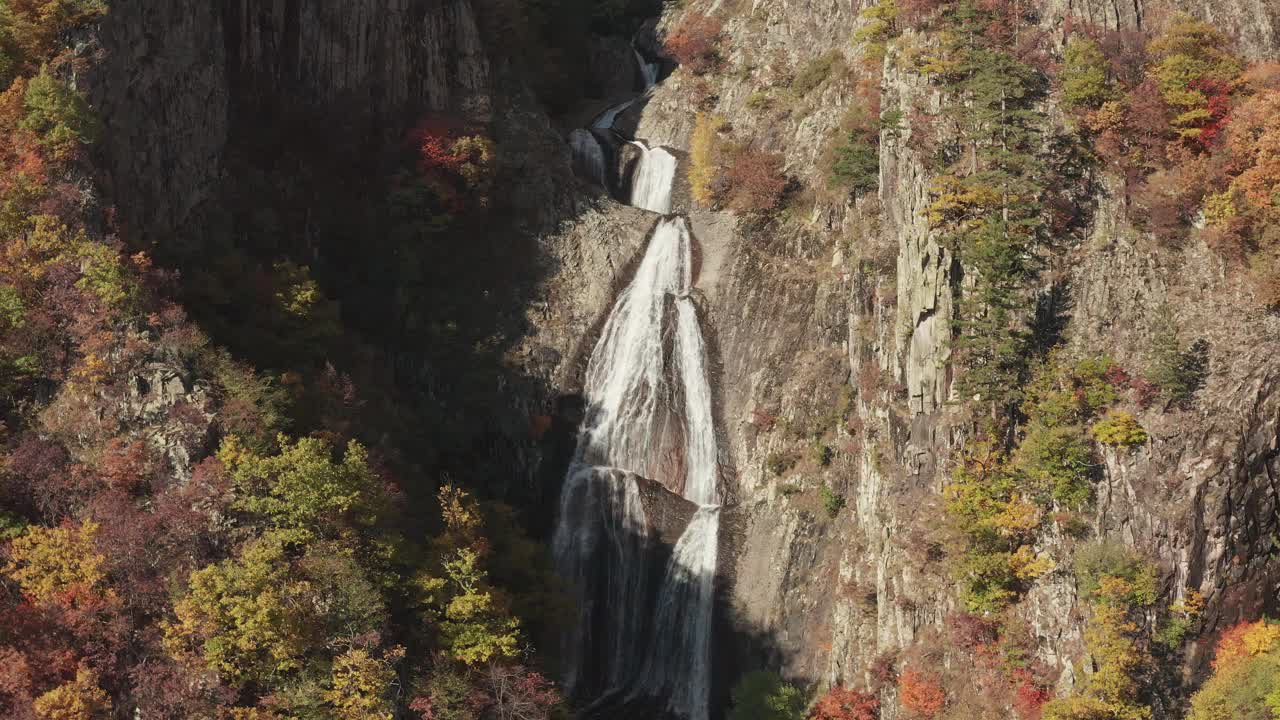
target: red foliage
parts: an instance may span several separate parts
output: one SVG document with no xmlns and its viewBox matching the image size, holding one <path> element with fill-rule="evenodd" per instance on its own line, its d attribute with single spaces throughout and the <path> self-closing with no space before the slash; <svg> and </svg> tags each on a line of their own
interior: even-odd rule
<svg viewBox="0 0 1280 720">
<path fill-rule="evenodd" d="M 781 200 L 787 181 L 783 173 L 783 157 L 779 154 L 747 149 L 736 152 L 725 174 L 728 202 L 731 208 L 741 211 L 769 211 L 777 208 Z"/>
<path fill-rule="evenodd" d="M 1169 138 L 1172 113 L 1156 81 L 1148 80 L 1138 85 L 1128 94 L 1124 106 L 1124 115 L 1121 123 L 1104 130 L 1094 146 L 1104 160 L 1119 165 L 1129 182 L 1133 182 L 1164 163 L 1166 142 Z"/>
<path fill-rule="evenodd" d="M 1159 389 L 1152 383 L 1148 380 L 1142 377 L 1133 377 L 1130 382 L 1130 388 L 1132 389 L 1134 402 L 1142 409 L 1146 409 L 1150 407 L 1159 396 Z"/>
<path fill-rule="evenodd" d="M 910 27 L 919 30 L 925 28 L 927 23 L 944 4 L 946 0 L 899 0 L 898 4 L 900 20 Z"/>
<path fill-rule="evenodd" d="M 464 159 L 452 152 L 455 128 L 453 123 L 439 115 L 427 115 L 409 134 L 417 149 L 420 168 L 426 174 L 432 174 L 441 171 L 456 173 L 461 169 Z"/>
<path fill-rule="evenodd" d="M 142 441 L 130 441 L 118 437 L 110 440 L 99 460 L 97 471 L 107 488 L 123 490 L 127 492 L 135 492 L 148 483 L 155 471 L 157 464 L 149 447 Z"/>
<path fill-rule="evenodd" d="M 1019 0 L 981 0 L 978 4 L 979 9 L 988 15 L 987 26 L 982 36 L 983 42 L 994 48 L 1015 48 L 1015 54 L 1022 62 L 1028 62 L 1029 56 L 1037 54 L 1042 34 L 1032 30 L 1027 7 Z"/>
<path fill-rule="evenodd" d="M 1111 364 L 1104 374 L 1104 380 L 1109 384 L 1116 388 L 1123 388 L 1129 385 L 1131 381 L 1131 376 L 1120 366 L 1116 364 Z"/>
<path fill-rule="evenodd" d="M 148 717 L 172 719 L 219 717 L 218 709 L 235 703 L 235 692 L 220 684 L 216 673 L 201 669 L 194 664 L 180 665 L 167 658 L 151 657 L 133 667 L 129 672 L 130 694 L 139 707 L 146 708 Z M 147 638 L 158 645 L 158 638 Z"/>
<path fill-rule="evenodd" d="M 486 695 L 486 707 L 501 718 L 519 718 L 523 720 L 549 720 L 561 702 L 561 697 L 555 685 L 538 672 L 532 671 L 521 665 L 509 666 L 491 662 L 484 680 Z"/>
<path fill-rule="evenodd" d="M 1133 193 L 1138 204 L 1139 218 L 1143 221 L 1145 228 L 1163 242 L 1176 246 L 1184 240 L 1188 232 L 1192 218 L 1199 207 L 1204 192 L 1202 180 L 1198 177 L 1192 165 L 1181 164 L 1151 174 Z"/>
<path fill-rule="evenodd" d="M 7 647 L 0 647 L 0 711 L 4 712 L 6 717 L 19 717 L 19 708 L 24 707 L 31 702 L 33 693 L 33 673 L 25 654 L 15 649 Z"/>
<path fill-rule="evenodd" d="M 1201 150 L 1206 150 L 1212 147 L 1214 143 L 1221 135 L 1229 120 L 1231 108 L 1231 88 L 1226 82 L 1206 78 L 1195 81 L 1191 84 L 1192 88 L 1204 94 L 1206 98 L 1206 106 L 1209 116 L 1195 141 Z"/>
<path fill-rule="evenodd" d="M 33 511 L 49 519 L 54 519 L 68 514 L 80 498 L 78 483 L 69 466 L 69 458 L 66 452 L 60 445 L 40 438 L 34 434 L 26 434 L 21 437 L 8 458 L 8 472 L 0 477 L 6 501 L 12 508 Z"/>
<path fill-rule="evenodd" d="M 529 419 L 529 427 L 530 437 L 536 441 L 541 439 L 550 428 L 552 424 L 552 420 L 551 416 L 544 414 L 530 414 Z"/>
<path fill-rule="evenodd" d="M 419 171 L 449 213 L 458 213 L 466 209 L 465 197 L 459 188 L 459 174 L 467 158 L 452 152 L 456 138 L 454 124 L 439 115 L 427 115 L 410 134 L 410 139 L 416 150 Z"/>
<path fill-rule="evenodd" d="M 903 671 L 898 680 L 899 698 L 903 708 L 922 720 L 931 720 L 940 714 L 946 703 L 946 696 L 936 676 L 924 673 L 908 668 Z"/>
<path fill-rule="evenodd" d="M 879 716 L 879 702 L 873 694 L 844 688 L 836 685 L 818 700 L 810 715 L 810 720 L 876 720 Z"/>
<path fill-rule="evenodd" d="M 869 671 L 874 681 L 882 685 L 888 685 L 896 682 L 898 676 L 897 667 L 897 654 L 891 650 L 880 653 L 873 659 Z"/>
<path fill-rule="evenodd" d="M 778 419 L 777 415 L 768 411 L 765 407 L 759 406 L 752 410 L 752 425 L 762 432 L 767 432 L 775 426 Z"/>
<path fill-rule="evenodd" d="M 1023 720 L 1040 720 L 1043 706 L 1051 697 L 1049 689 L 1041 683 L 1037 681 L 1031 673 L 1025 670 L 1019 670 L 1014 673 L 1014 681 L 1016 685 L 1014 693 L 1013 706 L 1015 710 Z"/>
<path fill-rule="evenodd" d="M 677 26 L 666 38 L 664 46 L 667 53 L 695 74 L 701 75 L 716 69 L 720 63 L 720 43 L 722 39 L 722 21 L 696 12 L 685 15 Z"/>
<path fill-rule="evenodd" d="M 1245 648 L 1245 636 L 1253 628 L 1256 623 L 1241 621 L 1222 632 L 1215 646 L 1214 657 L 1211 664 L 1215 670 L 1228 665 L 1247 655 Z"/>
<path fill-rule="evenodd" d="M 995 621 L 987 619 L 975 614 L 964 612 L 957 612 L 947 618 L 947 624 L 955 643 L 971 652 L 995 642 L 999 636 L 999 624 Z"/>
</svg>

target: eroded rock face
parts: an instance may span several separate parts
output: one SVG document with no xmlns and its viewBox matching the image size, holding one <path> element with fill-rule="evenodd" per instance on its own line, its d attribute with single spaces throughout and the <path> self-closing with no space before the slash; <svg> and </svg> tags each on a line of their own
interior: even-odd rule
<svg viewBox="0 0 1280 720">
<path fill-rule="evenodd" d="M 493 113 L 492 80 L 487 53 L 469 1 L 383 0 L 257 3 L 246 0 L 193 7 L 174 0 L 114 6 L 97 33 L 104 57 L 84 83 L 107 128 L 106 153 L 115 196 L 130 199 L 120 209 L 137 239 L 182 242 L 181 233 L 202 205 L 213 201 L 235 123 L 261 122 L 260 107 L 327 108 L 337 117 L 363 117 L 366 128 L 399 128 L 409 113 L 443 109 L 474 121 L 488 120 Z"/>
<path fill-rule="evenodd" d="M 942 517 L 939 489 L 962 433 L 954 426 L 950 332 L 960 272 L 922 219 L 930 177 L 907 132 L 881 136 L 880 191 L 877 198 L 820 197 L 798 202 L 786 218 L 761 227 L 727 213 L 697 210 L 689 217 L 697 244 L 695 293 L 713 358 L 712 376 L 730 506 L 722 517 L 721 697 L 738 672 L 768 666 L 801 680 L 862 684 L 876 655 L 909 646 L 922 630 L 940 627 L 957 605 L 942 559 L 934 550 Z M 538 241 L 541 285 L 524 311 L 528 332 L 507 359 L 528 384 L 510 388 L 509 446 L 518 481 L 540 485 L 554 498 L 567 458 L 522 436 L 525 417 L 553 417 L 572 451 L 572 401 L 599 330 L 657 218 L 574 184 L 563 139 L 531 97 L 487 64 L 482 36 L 467 0 L 228 4 L 224 11 L 161 0 L 115 7 L 100 32 L 109 59 L 87 84 L 112 136 L 105 146 L 117 195 L 131 197 L 129 222 L 155 238 L 180 227 L 210 199 L 230 130 L 236 89 L 296 87 L 309 102 L 358 102 L 389 116 L 415 104 L 493 118 L 512 183 L 509 203 Z M 1137 363 L 1151 336 L 1151 314 L 1168 304 L 1188 336 L 1210 342 L 1213 372 L 1194 409 L 1142 417 L 1153 442 L 1134 451 L 1106 451 L 1093 529 L 1159 560 L 1170 595 L 1195 587 L 1209 599 L 1203 632 L 1276 606 L 1279 578 L 1272 542 L 1280 526 L 1280 342 L 1276 318 L 1252 314 L 1207 248 L 1192 248 L 1185 262 L 1170 268 L 1145 249 L 1113 187 L 1099 194 L 1091 237 L 1072 259 L 1066 284 L 1073 310 L 1066 340 L 1077 349 L 1109 352 L 1122 364 Z M 752 73 L 726 77 L 706 108 L 693 101 L 696 80 L 679 71 L 621 118 L 622 126 L 646 141 L 686 152 L 698 109 L 725 114 L 746 137 L 763 127 L 762 146 L 785 155 L 788 174 L 814 187 L 825 183 L 819 157 L 853 100 L 825 84 L 790 108 L 748 109 L 753 93 L 826 51 L 856 62 L 848 37 L 860 3 L 759 1 L 726 22 L 731 68 L 751 59 Z M 1045 661 L 1062 670 L 1064 686 L 1081 651 L 1080 614 L 1071 577 L 1065 571 L 1038 584 L 1024 606 Z M 1268 0 L 1172 3 L 1239 34 L 1241 48 L 1253 58 L 1276 56 L 1280 6 Z M 1070 12 L 1112 27 L 1138 27 L 1155 8 L 1139 0 L 1045 0 L 1039 4 L 1050 28 Z M 186 401 L 200 389 L 162 365 L 146 371 L 130 410 L 149 418 Z M 883 80 L 883 110 L 939 104 L 924 78 L 899 71 L 891 53 Z M 675 540 L 693 509 L 653 483 L 641 487 L 659 535 Z M 816 428 L 827 434 L 831 456 L 806 448 L 782 480 L 771 467 Z M 653 32 L 640 34 L 647 53 L 682 11 L 672 6 Z M 625 73 L 603 71 L 596 80 L 605 96 L 624 88 Z M 820 499 L 824 483 L 847 504 L 830 518 Z M 595 48 L 599 58 L 621 59 L 625 46 L 610 40 Z M 621 146 L 616 165 L 625 169 L 634 153 Z M 698 0 L 689 7 L 708 13 L 720 3 Z"/>
<path fill-rule="evenodd" d="M 114 195 L 129 200 L 120 204 L 130 226 L 160 237 L 180 227 L 195 208 L 211 200 L 229 130 L 230 89 L 227 82 L 227 60 L 222 35 L 222 20 L 216 4 L 207 3 L 197 7 L 177 2 L 140 2 L 115 5 L 98 30 L 105 57 L 82 84 L 103 120 L 108 138 L 103 144 Z"/>
<path fill-rule="evenodd" d="M 906 130 L 881 136 L 880 197 L 849 202 L 822 198 L 761 229 L 725 213 L 696 212 L 690 217 L 704 267 L 697 285 L 706 300 L 708 334 L 718 360 L 715 375 L 736 505 L 723 513 L 724 650 L 734 668 L 772 667 L 800 680 L 864 684 L 876 655 L 904 648 L 959 608 L 941 551 L 943 516 L 940 490 L 964 432 L 956 424 L 951 337 L 956 297 L 965 282 L 959 265 L 929 232 L 923 215 L 931 179 Z M 1088 240 L 1065 261 L 1068 276 L 1055 285 L 1071 315 L 1064 340 L 1076 351 L 1108 354 L 1125 367 L 1143 367 L 1159 308 L 1169 306 L 1185 340 L 1204 339 L 1211 345 L 1212 373 L 1193 410 L 1157 409 L 1142 417 L 1153 442 L 1134 451 L 1103 450 L 1105 468 L 1091 525 L 1096 535 L 1123 542 L 1160 563 L 1165 591 L 1172 600 L 1198 588 L 1211 604 L 1199 632 L 1206 638 L 1231 621 L 1276 609 L 1280 586 L 1269 538 L 1277 529 L 1280 344 L 1276 318 L 1252 311 L 1239 285 L 1206 247 L 1191 248 L 1176 264 L 1148 250 L 1117 187 L 1100 189 Z M 716 95 L 700 106 L 691 99 L 697 80 L 678 71 L 627 117 L 639 138 L 687 150 L 696 112 L 720 113 L 746 138 L 767 125 L 761 146 L 786 156 L 788 175 L 822 182 L 818 154 L 850 101 L 821 86 L 783 112 L 760 102 L 748 109 L 745 99 L 770 86 L 772 75 L 829 51 L 845 53 L 854 10 L 817 4 L 756 3 L 749 12 L 724 12 L 728 70 L 716 81 Z M 1082 656 L 1082 610 L 1068 569 L 1039 582 L 1023 606 L 1044 661 L 1059 670 L 1062 689 L 1074 682 L 1073 665 Z M 1276 7 L 1271 3 L 1237 0 L 1226 3 L 1171 3 L 1240 37 L 1240 47 L 1250 58 L 1276 57 Z M 1058 27 L 1067 12 L 1123 29 L 1150 22 L 1151 3 L 1047 2 L 1039 4 L 1046 26 Z M 925 78 L 898 70 L 891 47 L 882 85 L 882 110 L 939 107 L 940 99 Z M 832 454 L 825 466 L 809 457 L 785 458 L 814 417 L 824 422 Z M 829 520 L 817 499 L 823 483 L 844 497 L 848 505 Z M 1188 649 L 1189 668 L 1203 665 L 1206 641 L 1198 640 Z M 659 36 L 679 18 L 671 10 L 656 27 Z M 1049 538 L 1047 551 L 1063 550 L 1064 538 Z M 700 1 L 690 9 L 708 13 L 719 5 Z M 794 462 L 781 479 L 772 468 Z M 814 26 L 820 17 L 841 31 Z"/>
<path fill-rule="evenodd" d="M 1250 59 L 1259 60 L 1274 56 L 1280 36 L 1280 8 L 1268 0 L 1044 0 L 1038 4 L 1047 25 L 1058 28 L 1065 17 L 1072 16 L 1112 29 L 1138 29 L 1150 26 L 1171 12 L 1184 12 L 1209 22 L 1237 40 L 1241 52 Z"/>
</svg>

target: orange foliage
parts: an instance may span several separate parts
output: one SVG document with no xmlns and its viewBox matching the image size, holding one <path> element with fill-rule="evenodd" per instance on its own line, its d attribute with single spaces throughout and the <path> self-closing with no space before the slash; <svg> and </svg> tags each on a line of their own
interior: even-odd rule
<svg viewBox="0 0 1280 720">
<path fill-rule="evenodd" d="M 1280 91 L 1269 91 L 1254 96 L 1237 110 L 1226 133 L 1227 141 L 1234 163 L 1242 170 L 1233 183 L 1233 187 L 1241 192 L 1253 206 L 1280 217 Z"/>
<path fill-rule="evenodd" d="M 1226 630 L 1219 639 L 1212 664 L 1215 670 L 1225 670 L 1238 663 L 1268 652 L 1280 645 L 1280 623 L 1272 623 L 1264 620 L 1253 622 L 1242 622 Z"/>
<path fill-rule="evenodd" d="M 780 154 L 747 149 L 735 154 L 725 176 L 729 206 L 738 211 L 769 211 L 777 208 L 787 184 L 783 171 L 783 158 Z"/>
<path fill-rule="evenodd" d="M 939 715 L 946 705 L 946 696 L 937 677 L 911 669 L 905 669 L 898 678 L 898 687 L 901 706 L 916 717 L 925 720 L 931 720 Z"/>
<path fill-rule="evenodd" d="M 876 720 L 879 715 L 879 702 L 873 694 L 845 688 L 841 686 L 835 686 L 829 690 L 816 703 L 810 715 L 810 720 Z"/>
<path fill-rule="evenodd" d="M 719 66 L 720 60 L 719 46 L 721 41 L 722 24 L 720 20 L 697 13 L 691 13 L 684 16 L 680 23 L 667 37 L 664 45 L 666 52 L 695 74 L 701 75 L 714 70 Z"/>
</svg>

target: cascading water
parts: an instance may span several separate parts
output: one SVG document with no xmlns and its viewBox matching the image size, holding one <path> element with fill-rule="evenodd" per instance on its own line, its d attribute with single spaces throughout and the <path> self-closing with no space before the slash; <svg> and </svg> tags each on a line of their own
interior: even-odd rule
<svg viewBox="0 0 1280 720">
<path fill-rule="evenodd" d="M 636 48 L 632 47 L 633 51 L 644 80 L 644 86 L 646 90 L 652 87 L 656 84 L 660 66 L 656 63 L 648 63 Z"/>
<path fill-rule="evenodd" d="M 614 469 L 574 463 L 561 492 L 558 523 L 553 540 L 553 552 L 559 572 L 579 590 L 581 602 L 579 619 L 566 643 L 566 686 L 572 689 L 581 687 L 584 666 L 591 661 L 604 662 L 609 670 L 597 692 L 622 685 L 632 675 L 640 660 L 628 652 L 643 640 L 644 601 L 647 578 L 633 570 L 644 565 L 649 549 L 648 526 L 635 475 Z M 602 577 L 594 570 L 600 566 L 606 569 Z"/>
<path fill-rule="evenodd" d="M 576 171 L 581 175 L 599 184 L 605 184 L 606 169 L 603 151 L 599 141 L 588 129 L 575 129 L 570 134 L 569 140 Z"/>
<path fill-rule="evenodd" d="M 720 508 L 718 453 L 705 345 L 692 297 L 692 238 L 686 218 L 672 215 L 657 220 L 644 255 L 631 281 L 617 298 L 588 362 L 584 388 L 588 409 L 561 493 L 553 550 L 558 570 L 577 592 L 581 603 L 580 622 L 565 638 L 565 684 L 573 696 L 602 703 L 648 699 L 689 720 L 707 720 L 709 709 L 712 622 Z M 673 548 L 656 588 L 651 587 L 652 534 L 637 476 L 655 479 L 699 506 Z M 665 149 L 630 140 L 642 152 L 633 174 L 630 204 L 657 213 L 670 213 L 677 159 Z M 570 139 L 576 160 L 594 177 L 592 154 L 601 148 L 589 130 L 575 130 Z M 592 123 L 592 129 L 611 131 L 618 115 L 634 103 L 632 99 L 603 111 Z M 635 52 L 647 89 L 657 81 L 658 67 Z"/>
<path fill-rule="evenodd" d="M 672 188 L 678 160 L 663 147 L 648 148 L 642 141 L 633 141 L 629 143 L 639 148 L 643 152 L 634 173 L 630 205 L 659 213 L 670 213 L 671 207 Z"/>
<path fill-rule="evenodd" d="M 592 129 L 607 130 L 612 129 L 618 115 L 632 105 L 636 100 L 633 98 L 607 109 L 598 116 L 593 121 L 591 125 Z"/>
<path fill-rule="evenodd" d="M 627 693 L 628 698 L 652 697 L 665 702 L 668 709 L 692 720 L 706 719 L 710 682 L 710 642 L 718 531 L 717 452 L 705 347 L 690 293 L 692 278 L 692 240 L 686 218 L 672 216 L 659 219 L 634 277 L 617 299 L 588 362 L 585 389 L 589 409 L 560 499 L 559 518 L 553 546 L 559 572 L 581 593 L 582 619 L 566 641 L 566 685 L 574 691 Z M 650 539 L 634 473 L 664 481 L 700 506 L 676 544 L 658 589 L 652 624 L 641 621 L 648 592 L 644 555 Z M 663 477 L 663 450 L 672 418 L 682 419 L 683 478 Z M 584 683 L 587 662 L 593 663 L 594 683 Z M 664 338 L 674 335 L 669 356 Z"/>
<path fill-rule="evenodd" d="M 653 638 L 632 697 L 645 695 L 665 699 L 667 709 L 694 720 L 707 720 L 711 681 L 711 629 L 718 542 L 719 505 L 703 505 L 695 514 L 679 539 L 666 569 L 655 614 Z"/>
<path fill-rule="evenodd" d="M 706 365 L 706 351 L 693 302 L 688 296 L 682 296 L 676 300 L 677 317 L 676 352 L 682 378 L 686 420 L 685 453 L 687 471 L 683 493 L 686 498 L 700 505 L 711 505 L 719 502 L 717 489 L 718 457 L 712 406 L 712 398 Z"/>
<path fill-rule="evenodd" d="M 659 441 L 665 434 L 672 388 L 664 355 L 664 323 L 668 298 L 686 293 L 690 267 L 690 240 L 686 222 L 681 218 L 659 219 L 648 248 L 631 282 L 618 297 L 588 363 L 585 388 L 590 409 L 578 445 L 576 461 L 583 464 L 624 468 L 646 477 L 660 479 L 661 449 Z"/>
</svg>

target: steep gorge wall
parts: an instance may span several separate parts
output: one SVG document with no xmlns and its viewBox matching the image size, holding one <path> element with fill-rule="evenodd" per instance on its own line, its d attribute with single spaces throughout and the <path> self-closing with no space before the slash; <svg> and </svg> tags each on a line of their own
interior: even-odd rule
<svg viewBox="0 0 1280 720">
<path fill-rule="evenodd" d="M 876 656 L 908 648 L 923 633 L 941 631 L 957 604 L 941 553 L 941 486 L 963 434 L 953 397 L 950 334 L 959 267 L 929 232 L 923 216 L 930 177 L 907 132 L 881 134 L 879 197 L 841 204 L 819 196 L 793 203 L 783 219 L 754 230 L 718 212 L 693 215 L 694 232 L 716 271 L 700 280 L 721 362 L 719 385 L 740 507 L 723 549 L 729 594 L 725 657 L 739 668 L 778 667 L 797 680 L 865 685 Z M 1253 309 L 1219 259 L 1201 246 L 1176 259 L 1152 253 L 1119 194 L 1102 191 L 1088 240 L 1064 259 L 1068 347 L 1083 353 L 1107 352 L 1123 366 L 1142 367 L 1158 309 L 1167 304 L 1178 319 L 1180 337 L 1207 339 L 1211 348 L 1211 376 L 1194 410 L 1155 410 L 1141 416 L 1153 442 L 1133 452 L 1107 451 L 1091 524 L 1095 536 L 1121 541 L 1160 564 L 1163 591 L 1171 601 L 1196 588 L 1209 604 L 1188 651 L 1189 669 L 1202 668 L 1212 635 L 1230 623 L 1277 610 L 1280 571 L 1273 540 L 1280 527 L 1280 496 L 1277 491 L 1280 408 L 1280 322 Z M 663 17 L 659 34 L 687 10 L 723 18 L 728 55 L 711 100 L 700 108 L 690 98 L 697 80 L 680 72 L 664 83 L 634 117 L 636 136 L 686 150 L 699 109 L 729 118 L 735 135 L 784 154 L 789 175 L 821 184 L 820 153 L 851 100 L 831 83 L 798 100 L 770 88 L 778 77 L 825 52 L 838 52 L 852 63 L 856 8 L 818 3 L 696 3 Z M 1053 29 L 1070 13 L 1114 27 L 1136 28 L 1173 8 L 1193 13 L 1238 36 L 1241 51 L 1252 59 L 1276 58 L 1280 10 L 1271 2 L 1041 3 L 1042 19 Z M 1061 672 L 1060 688 L 1073 683 L 1085 616 L 1069 568 L 1061 568 L 1033 590 L 1024 607 L 1042 659 Z M 828 468 L 802 457 L 780 480 L 766 467 L 774 454 L 805 446 L 792 429 L 840 404 L 840 387 L 853 387 L 849 417 L 824 429 L 835 456 Z M 891 49 L 881 87 L 883 110 L 937 107 L 940 99 L 925 78 L 899 70 Z M 827 519 L 816 496 L 822 483 L 845 495 L 850 509 Z M 858 259 L 877 243 L 893 247 L 895 270 L 885 273 Z M 747 103 L 765 91 L 784 99 L 785 107 Z M 1044 551 L 1061 552 L 1071 541 L 1053 536 Z"/>
<path fill-rule="evenodd" d="M 737 670 L 776 665 L 796 679 L 861 684 L 877 654 L 907 646 L 956 608 L 945 567 L 930 547 L 942 513 L 938 492 L 960 433 L 953 425 L 949 329 L 957 267 L 924 226 L 928 173 L 904 136 L 882 136 L 880 196 L 853 203 L 817 198 L 763 229 L 741 225 L 728 213 L 697 213 L 690 219 L 702 250 L 697 292 L 719 361 L 716 380 L 738 510 L 726 521 L 724 568 L 730 591 L 724 655 Z M 250 99 L 286 89 L 309 104 L 360 108 L 376 119 L 397 119 L 422 109 L 447 109 L 493 120 L 511 141 L 503 161 L 533 228 L 564 226 L 537 235 L 544 278 L 525 313 L 529 332 L 511 352 L 510 365 L 554 391 L 513 387 L 513 418 L 555 413 L 553 393 L 575 394 L 594 333 L 645 240 L 650 216 L 575 186 L 561 138 L 519 84 L 489 62 L 469 2 L 420 3 L 407 0 L 240 3 L 194 8 L 164 1 L 117 5 L 100 31 L 106 62 L 86 83 L 108 126 L 107 165 L 125 222 L 156 243 L 190 225 L 215 195 L 226 145 Z M 1198 587 L 1210 601 L 1204 631 L 1275 606 L 1278 574 L 1272 537 L 1280 524 L 1278 440 L 1280 352 L 1275 318 L 1242 313 L 1217 261 L 1199 248 L 1180 266 L 1163 265 L 1143 251 L 1119 201 L 1103 196 L 1091 240 L 1072 259 L 1069 285 L 1074 309 L 1067 340 L 1081 350 L 1107 349 L 1122 363 L 1135 360 L 1150 337 L 1148 315 L 1167 301 L 1190 333 L 1211 343 L 1214 371 L 1197 410 L 1142 418 L 1155 441 L 1133 454 L 1108 453 L 1093 524 L 1100 535 L 1118 538 L 1161 561 L 1168 588 Z M 854 59 L 849 40 L 859 7 L 817 1 L 741 3 L 726 25 L 735 65 L 750 65 L 754 72 L 724 81 L 715 106 L 746 135 L 768 128 L 761 140 L 785 153 L 789 175 L 821 182 L 820 153 L 852 99 L 831 85 L 766 123 L 746 109 L 748 98 L 776 72 L 830 50 Z M 1043 657 L 1069 675 L 1080 652 L 1080 614 L 1070 576 L 1064 572 L 1037 588 L 1027 604 Z M 636 136 L 687 151 L 695 111 L 691 79 L 678 73 L 635 111 Z M 1265 0 L 1180 4 L 1238 34 L 1251 57 L 1275 57 L 1279 9 Z M 845 403 L 846 388 L 855 388 L 842 417 L 826 428 L 836 456 L 828 468 L 805 460 L 785 481 L 800 491 L 784 493 L 766 466 L 771 454 L 796 446 L 793 432 Z M 1118 26 L 1136 26 L 1148 11 L 1141 2 L 1045 1 L 1045 18 L 1092 13 Z M 890 57 L 882 90 L 885 109 L 939 102 L 923 78 L 898 72 Z M 507 428 L 529 482 L 542 454 L 517 421 Z M 892 271 L 876 272 L 859 259 L 868 243 L 890 246 Z M 850 508 L 829 519 L 817 499 L 822 482 L 846 497 Z M 691 10 L 729 13 L 717 2 L 697 1 Z M 660 27 L 668 27 L 681 10 L 671 8 Z"/>
<path fill-rule="evenodd" d="M 105 167 L 122 216 L 134 237 L 162 244 L 176 242 L 175 235 L 191 228 L 198 208 L 216 201 L 217 184 L 223 177 L 228 143 L 236 133 L 273 120 L 264 110 L 300 109 L 343 126 L 358 136 L 376 130 L 397 132 L 424 111 L 450 111 L 479 122 L 491 118 L 494 80 L 470 1 L 369 0 L 360 2 L 232 2 L 199 4 L 164 1 L 115 3 L 96 34 L 103 58 L 83 82 L 106 127 Z"/>
</svg>

